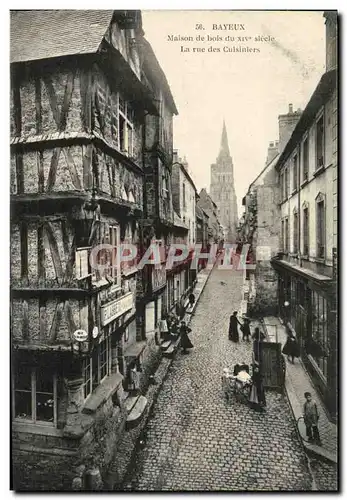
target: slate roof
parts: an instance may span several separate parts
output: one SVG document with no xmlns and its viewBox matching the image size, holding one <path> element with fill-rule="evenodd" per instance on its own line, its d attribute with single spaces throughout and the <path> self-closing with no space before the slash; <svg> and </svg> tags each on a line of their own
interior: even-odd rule
<svg viewBox="0 0 347 500">
<path fill-rule="evenodd" d="M 98 49 L 101 42 L 110 24 L 114 11 L 110 10 L 11 10 L 10 15 L 10 63 L 30 61 L 79 54 L 95 53 Z"/>
</svg>

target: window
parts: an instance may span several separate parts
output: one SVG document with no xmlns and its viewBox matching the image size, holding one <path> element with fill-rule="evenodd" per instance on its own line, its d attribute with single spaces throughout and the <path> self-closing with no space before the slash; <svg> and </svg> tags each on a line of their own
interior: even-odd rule
<svg viewBox="0 0 347 500">
<path fill-rule="evenodd" d="M 317 122 L 316 127 L 316 169 L 320 169 L 319 168 L 324 166 L 324 117 L 323 114 Z"/>
<path fill-rule="evenodd" d="M 57 379 L 55 374 L 45 368 L 39 367 L 31 367 L 27 365 L 21 364 L 16 367 L 16 372 L 14 378 L 14 416 L 18 419 L 24 419 L 33 423 L 49 423 L 56 426 L 57 420 L 57 406 L 58 402 L 57 393 Z"/>
<path fill-rule="evenodd" d="M 293 191 L 296 191 L 298 188 L 298 158 L 297 154 L 296 154 L 293 159 Z"/>
<path fill-rule="evenodd" d="M 186 208 L 186 198 L 185 185 L 183 182 L 182 186 L 183 200 L 183 210 L 187 209 Z"/>
<path fill-rule="evenodd" d="M 306 138 L 303 144 L 303 181 L 304 181 L 308 180 L 309 166 L 309 142 L 308 138 Z"/>
<path fill-rule="evenodd" d="M 289 182 L 288 169 L 286 168 L 284 172 L 284 199 L 286 199 L 288 198 L 289 188 Z"/>
<path fill-rule="evenodd" d="M 280 175 L 280 192 L 281 200 L 282 202 L 285 198 L 284 193 L 284 178 L 283 171 Z"/>
<path fill-rule="evenodd" d="M 322 199 L 319 196 L 316 201 L 317 225 L 317 258 L 325 258 L 325 206 L 324 199 Z"/>
<path fill-rule="evenodd" d="M 308 207 L 304 205 L 303 214 L 303 254 L 307 256 L 309 255 L 309 214 Z"/>
<path fill-rule="evenodd" d="M 314 356 L 314 359 L 320 370 L 325 378 L 327 377 L 327 355 L 328 345 L 327 310 L 327 303 L 324 297 L 320 296 L 318 293 L 313 291 L 312 294 L 312 339 L 320 345 L 322 351 L 320 356 Z"/>
<path fill-rule="evenodd" d="M 293 252 L 296 253 L 298 252 L 298 213 L 295 211 L 294 210 L 293 217 Z"/>
<path fill-rule="evenodd" d="M 100 342 L 98 346 L 93 351 L 91 356 L 83 361 L 83 384 L 84 398 L 87 398 L 93 391 L 111 371 L 111 337 L 108 337 Z"/>
<path fill-rule="evenodd" d="M 285 252 L 288 252 L 289 248 L 289 222 L 287 217 L 285 220 Z"/>
<path fill-rule="evenodd" d="M 128 102 L 124 100 L 122 96 L 119 96 L 118 112 L 119 118 L 119 147 L 121 152 L 129 156 L 133 156 L 133 151 L 134 119 L 134 112 L 131 106 Z"/>
</svg>

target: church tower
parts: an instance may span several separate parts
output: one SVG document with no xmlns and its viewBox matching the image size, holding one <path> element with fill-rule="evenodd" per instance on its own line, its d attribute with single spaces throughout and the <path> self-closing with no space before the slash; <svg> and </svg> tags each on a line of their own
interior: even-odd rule
<svg viewBox="0 0 347 500">
<path fill-rule="evenodd" d="M 219 212 L 219 219 L 225 231 L 225 241 L 231 243 L 236 243 L 236 230 L 238 222 L 237 204 L 234 183 L 233 163 L 230 154 L 225 122 L 223 122 L 223 126 L 220 150 L 215 164 L 211 164 L 211 179 L 210 194 L 213 200 L 217 205 Z"/>
</svg>

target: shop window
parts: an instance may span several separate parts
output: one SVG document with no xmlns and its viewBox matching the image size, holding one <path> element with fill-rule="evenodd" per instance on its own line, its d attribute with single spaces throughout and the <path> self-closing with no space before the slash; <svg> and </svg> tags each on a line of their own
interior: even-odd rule
<svg viewBox="0 0 347 500">
<path fill-rule="evenodd" d="M 303 147 L 303 181 L 304 181 L 308 180 L 309 170 L 309 141 L 308 137 L 304 140 Z"/>
<path fill-rule="evenodd" d="M 32 367 L 22 364 L 16 367 L 16 372 L 14 378 L 14 415 L 16 419 L 24 419 L 32 423 L 47 423 L 56 426 L 57 422 L 57 407 L 58 403 L 57 388 L 57 376 L 50 371 L 41 367 Z"/>
<path fill-rule="evenodd" d="M 107 337 L 95 347 L 91 356 L 83 361 L 83 384 L 84 398 L 87 398 L 92 392 L 102 381 L 106 376 L 110 374 L 111 368 L 111 337 Z"/>
<path fill-rule="evenodd" d="M 312 292 L 312 340 L 320 347 L 314 350 L 312 356 L 320 370 L 325 378 L 327 377 L 327 359 L 328 345 L 327 310 L 327 303 L 324 297 L 323 297 L 316 292 Z"/>
<path fill-rule="evenodd" d="M 316 169 L 318 169 L 324 166 L 324 116 L 322 115 L 319 119 L 316 124 Z"/>
</svg>

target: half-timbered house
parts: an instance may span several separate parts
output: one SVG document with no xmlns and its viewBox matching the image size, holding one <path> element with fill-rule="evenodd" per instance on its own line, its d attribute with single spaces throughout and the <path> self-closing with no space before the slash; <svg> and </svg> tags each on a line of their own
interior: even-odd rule
<svg viewBox="0 0 347 500">
<path fill-rule="evenodd" d="M 143 275 L 144 286 L 141 294 L 138 295 L 138 325 L 143 335 L 157 337 L 159 330 L 160 321 L 168 309 L 166 290 L 167 277 L 166 262 L 169 247 L 173 240 L 174 215 L 172 200 L 173 126 L 173 115 L 177 115 L 178 113 L 168 82 L 149 43 L 143 39 L 142 49 L 143 59 L 143 80 L 155 95 L 156 102 L 159 107 L 159 115 L 148 113 L 145 120 L 144 175 L 144 208 L 143 231 L 143 244 L 146 249 L 152 244 L 158 245 L 161 264 L 147 266 Z"/>
<path fill-rule="evenodd" d="M 48 11 L 11 12 L 11 296 L 13 455 L 15 488 L 69 489 L 80 465 L 93 465 L 93 459 L 103 468 L 110 462 L 118 433 L 140 397 L 132 397 L 128 370 L 139 340 L 136 336 L 136 301 L 137 271 L 135 259 L 120 266 L 120 242 L 140 245 L 143 202 L 143 144 L 145 115 L 156 116 L 159 110 L 152 89 L 145 85 L 141 76 L 142 57 L 139 50 L 143 37 L 140 11 Z"/>
</svg>

